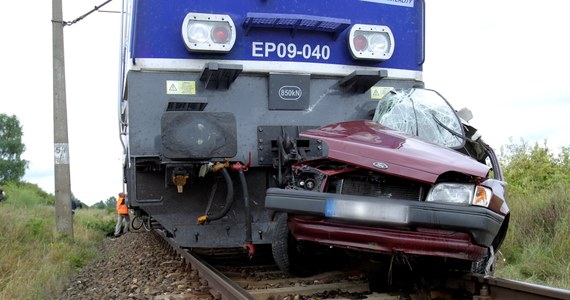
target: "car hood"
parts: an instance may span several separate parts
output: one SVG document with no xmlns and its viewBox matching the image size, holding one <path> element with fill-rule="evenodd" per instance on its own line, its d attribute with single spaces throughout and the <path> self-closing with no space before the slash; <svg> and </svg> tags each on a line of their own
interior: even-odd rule
<svg viewBox="0 0 570 300">
<path fill-rule="evenodd" d="M 359 120 L 331 124 L 323 127 L 302 132 L 299 136 L 322 140 L 328 147 L 327 158 L 348 163 L 381 172 L 426 182 L 434 183 L 441 174 L 448 172 L 457 172 L 482 178 L 486 177 L 489 171 L 489 167 L 480 163 L 468 156 L 447 148 L 424 141 L 420 139 L 389 128 L 375 122 L 366 120 Z"/>
</svg>

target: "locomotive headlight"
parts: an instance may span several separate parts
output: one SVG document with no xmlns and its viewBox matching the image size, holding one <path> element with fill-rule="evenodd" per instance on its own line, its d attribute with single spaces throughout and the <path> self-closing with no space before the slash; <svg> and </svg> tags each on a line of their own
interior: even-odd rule
<svg viewBox="0 0 570 300">
<path fill-rule="evenodd" d="M 448 183 L 441 183 L 434 186 L 429 193 L 426 199 L 427 202 L 433 202 L 480 206 L 484 207 L 488 207 L 490 203 L 492 195 L 492 191 L 489 188 L 472 184 Z"/>
<path fill-rule="evenodd" d="M 234 24 L 229 15 L 222 15 L 195 13 L 189 13 L 186 16 L 182 25 L 182 37 L 187 49 L 192 52 L 219 52 L 226 53 L 230 51 L 235 43 L 236 33 Z"/>
<path fill-rule="evenodd" d="M 352 26 L 349 35 L 349 47 L 351 54 L 354 59 L 386 60 L 392 56 L 395 44 L 393 35 L 389 27 L 385 26 L 375 25 L 356 24 Z"/>
<path fill-rule="evenodd" d="M 205 24 L 199 23 L 193 23 L 188 25 L 188 38 L 191 43 L 204 43 L 208 41 L 209 37 L 209 28 Z"/>
<path fill-rule="evenodd" d="M 375 34 L 370 37 L 370 51 L 374 52 L 383 53 L 387 53 L 390 43 L 388 39 L 388 36 L 384 34 Z"/>
</svg>

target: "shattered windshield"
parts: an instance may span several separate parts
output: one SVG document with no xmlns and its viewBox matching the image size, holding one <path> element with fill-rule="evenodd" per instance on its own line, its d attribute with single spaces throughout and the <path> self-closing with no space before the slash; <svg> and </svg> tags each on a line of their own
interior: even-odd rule
<svg viewBox="0 0 570 300">
<path fill-rule="evenodd" d="M 410 134 L 418 136 L 423 139 L 442 146 L 453 148 L 457 148 L 463 146 L 464 141 L 461 137 L 463 133 L 460 121 L 452 108 L 443 97 L 436 92 L 431 90 L 419 89 L 405 89 L 401 90 L 392 90 L 385 95 L 378 103 L 373 120 L 385 126 Z"/>
</svg>

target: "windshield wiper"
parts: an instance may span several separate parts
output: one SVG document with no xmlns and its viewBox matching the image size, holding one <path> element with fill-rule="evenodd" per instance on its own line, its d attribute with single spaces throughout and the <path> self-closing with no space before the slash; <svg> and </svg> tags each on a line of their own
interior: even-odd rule
<svg viewBox="0 0 570 300">
<path fill-rule="evenodd" d="M 431 114 L 435 122 L 440 126 L 453 135 L 457 137 L 466 141 L 473 142 L 475 142 L 474 141 L 467 137 L 455 131 L 447 126 L 436 117 L 434 113 Z"/>
</svg>

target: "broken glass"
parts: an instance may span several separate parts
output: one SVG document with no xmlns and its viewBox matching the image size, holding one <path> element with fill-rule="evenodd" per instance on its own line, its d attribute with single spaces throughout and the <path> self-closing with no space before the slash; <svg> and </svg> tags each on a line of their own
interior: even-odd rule
<svg viewBox="0 0 570 300">
<path fill-rule="evenodd" d="M 385 126 L 408 134 L 415 135 L 426 141 L 443 146 L 451 148 L 457 148 L 463 146 L 464 140 L 462 127 L 459 119 L 452 108 L 442 96 L 433 90 L 419 89 L 404 89 L 400 90 L 392 90 L 385 95 L 378 103 L 373 120 Z"/>
</svg>

